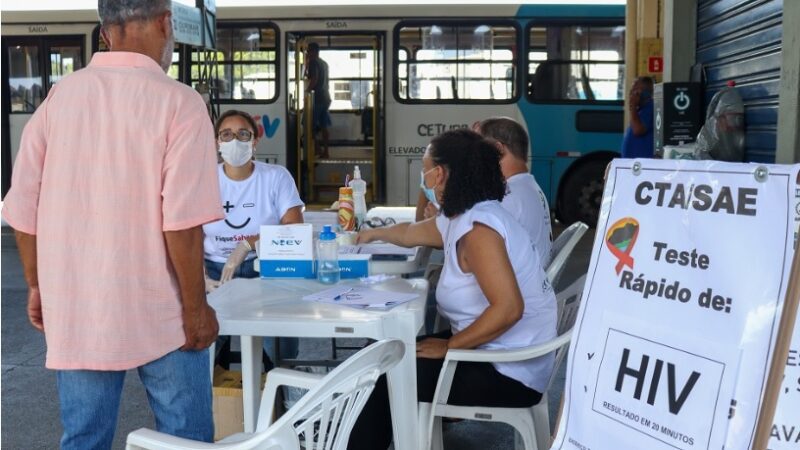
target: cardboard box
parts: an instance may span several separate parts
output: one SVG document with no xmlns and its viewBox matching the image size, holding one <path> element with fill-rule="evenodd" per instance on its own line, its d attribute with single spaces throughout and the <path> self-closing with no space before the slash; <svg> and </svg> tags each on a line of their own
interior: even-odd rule
<svg viewBox="0 0 800 450">
<path fill-rule="evenodd" d="M 243 432 L 243 397 L 241 372 L 226 370 L 217 365 L 214 370 L 213 387 L 213 400 L 212 407 L 215 429 L 214 440 L 217 441 L 233 434 Z M 266 378 L 266 373 L 262 378 L 262 391 Z"/>
</svg>

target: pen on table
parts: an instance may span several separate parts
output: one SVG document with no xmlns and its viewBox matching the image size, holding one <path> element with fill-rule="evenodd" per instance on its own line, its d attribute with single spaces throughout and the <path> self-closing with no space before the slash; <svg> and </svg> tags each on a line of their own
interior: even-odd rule
<svg viewBox="0 0 800 450">
<path fill-rule="evenodd" d="M 353 289 L 354 288 L 350 288 L 335 296 L 333 299 L 335 301 L 341 300 L 346 294 L 350 293 Z"/>
</svg>

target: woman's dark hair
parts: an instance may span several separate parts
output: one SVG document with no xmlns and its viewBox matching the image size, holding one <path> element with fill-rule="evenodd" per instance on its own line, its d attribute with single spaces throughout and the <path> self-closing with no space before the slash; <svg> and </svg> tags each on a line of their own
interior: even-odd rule
<svg viewBox="0 0 800 450">
<path fill-rule="evenodd" d="M 463 128 L 442 133 L 433 139 L 430 146 L 430 156 L 435 164 L 444 166 L 448 173 L 442 197 L 442 212 L 446 217 L 451 218 L 463 213 L 479 202 L 490 200 L 502 200 L 506 191 L 506 184 L 500 168 L 500 154 L 497 148 L 476 132 Z"/>
<path fill-rule="evenodd" d="M 218 137 L 221 125 L 228 118 L 234 116 L 238 116 L 244 119 L 247 123 L 253 133 L 254 138 L 257 138 L 259 132 L 258 127 L 255 121 L 249 113 L 243 111 L 237 110 L 228 110 L 223 113 L 217 120 L 214 127 L 215 137 Z"/>
</svg>

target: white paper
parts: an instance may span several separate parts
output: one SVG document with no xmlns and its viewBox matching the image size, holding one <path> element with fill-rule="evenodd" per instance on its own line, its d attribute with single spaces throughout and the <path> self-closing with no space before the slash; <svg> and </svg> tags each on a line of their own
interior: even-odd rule
<svg viewBox="0 0 800 450">
<path fill-rule="evenodd" d="M 417 247 L 407 248 L 384 242 L 373 242 L 375 243 L 352 245 L 340 245 L 338 251 L 340 255 L 345 254 L 349 255 L 353 254 L 370 255 L 393 255 L 414 256 L 417 249 Z"/>
<path fill-rule="evenodd" d="M 338 286 L 302 297 L 303 300 L 365 308 L 389 308 L 412 300 L 418 296 L 412 293 L 402 293 L 373 289 L 368 287 L 358 286 Z"/>
<path fill-rule="evenodd" d="M 796 320 L 794 334 L 787 359 L 775 416 L 768 446 L 768 450 L 797 450 L 800 446 L 800 320 Z"/>
<path fill-rule="evenodd" d="M 800 317 L 796 321 L 788 356 L 786 362 L 785 370 L 768 447 L 769 450 L 795 450 L 800 448 L 800 401 Z M 797 206 L 794 211 L 794 222 L 795 236 L 800 236 L 800 186 L 795 190 L 794 201 Z M 795 252 L 796 248 L 797 242 L 795 242 Z"/>
<path fill-rule="evenodd" d="M 361 252 L 361 247 L 356 245 L 340 245 L 338 251 L 339 255 L 346 254 L 348 255 L 353 254 L 360 254 Z"/>
<path fill-rule="evenodd" d="M 564 410 L 552 449 L 615 450 L 619 449 L 680 450 L 716 449 L 739 450 L 750 449 L 778 324 L 778 312 L 785 296 L 794 240 L 795 192 L 798 166 L 767 165 L 769 176 L 759 179 L 754 175 L 757 165 L 703 161 L 617 160 L 610 166 L 582 302 L 569 351 Z"/>
<path fill-rule="evenodd" d="M 361 254 L 366 254 L 397 255 L 413 256 L 418 248 L 415 247 L 407 248 L 384 242 L 374 242 L 372 243 L 359 245 Z"/>
</svg>

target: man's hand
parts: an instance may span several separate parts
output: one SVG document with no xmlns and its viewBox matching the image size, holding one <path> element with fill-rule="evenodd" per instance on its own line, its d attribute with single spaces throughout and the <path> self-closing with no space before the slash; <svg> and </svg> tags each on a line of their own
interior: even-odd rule
<svg viewBox="0 0 800 450">
<path fill-rule="evenodd" d="M 207 295 L 217 289 L 220 285 L 221 284 L 219 281 L 209 278 L 206 274 L 205 279 L 205 289 Z"/>
<path fill-rule="evenodd" d="M 628 106 L 629 110 L 633 112 L 637 112 L 639 110 L 641 90 L 635 87 L 630 90 L 629 95 L 629 99 Z"/>
<path fill-rule="evenodd" d="M 184 309 L 183 314 L 183 327 L 186 338 L 186 342 L 180 349 L 184 351 L 201 350 L 207 348 L 216 340 L 219 331 L 219 327 L 214 309 L 205 303 L 196 309 Z"/>
<path fill-rule="evenodd" d="M 367 230 L 361 229 L 363 230 L 359 231 L 356 237 L 356 244 L 364 244 L 372 242 L 376 240 L 381 240 L 378 238 L 379 230 L 375 229 L 365 229 Z"/>
<path fill-rule="evenodd" d="M 40 291 L 38 287 L 33 287 L 28 289 L 28 298 L 27 311 L 29 320 L 33 327 L 39 331 L 44 332 L 42 308 Z"/>
<path fill-rule="evenodd" d="M 437 359 L 443 359 L 446 355 L 448 348 L 448 339 L 431 338 L 427 338 L 417 343 L 416 356 L 420 358 Z"/>
</svg>

